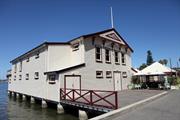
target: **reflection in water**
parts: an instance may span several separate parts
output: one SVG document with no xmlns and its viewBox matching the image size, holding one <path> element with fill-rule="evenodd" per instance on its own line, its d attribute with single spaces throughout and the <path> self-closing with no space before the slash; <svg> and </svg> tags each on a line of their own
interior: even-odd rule
<svg viewBox="0 0 180 120">
<path fill-rule="evenodd" d="M 13 97 L 7 97 L 7 83 L 0 83 L 0 120 L 35 120 L 78 120 L 78 118 L 74 116 L 67 114 L 59 115 L 56 113 L 56 109 L 52 108 L 42 109 L 40 104 L 30 104 L 30 102 L 28 101 L 23 101 L 20 99 L 16 99 Z"/>
</svg>

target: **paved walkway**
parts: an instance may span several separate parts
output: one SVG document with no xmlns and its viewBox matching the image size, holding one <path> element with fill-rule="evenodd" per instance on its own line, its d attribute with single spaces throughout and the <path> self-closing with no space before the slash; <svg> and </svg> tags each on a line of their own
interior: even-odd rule
<svg viewBox="0 0 180 120">
<path fill-rule="evenodd" d="M 119 100 L 118 108 L 119 108 L 132 104 L 141 100 L 143 100 L 150 97 L 158 94 L 164 92 L 163 90 L 148 90 L 144 89 L 146 90 L 126 90 L 118 92 L 118 102 Z"/>
<path fill-rule="evenodd" d="M 180 120 L 180 90 L 173 90 L 175 91 L 170 91 L 167 95 L 148 103 L 140 107 L 136 108 L 136 110 L 129 111 L 128 113 L 122 114 L 118 116 L 117 115 L 110 118 L 112 120 Z"/>
</svg>

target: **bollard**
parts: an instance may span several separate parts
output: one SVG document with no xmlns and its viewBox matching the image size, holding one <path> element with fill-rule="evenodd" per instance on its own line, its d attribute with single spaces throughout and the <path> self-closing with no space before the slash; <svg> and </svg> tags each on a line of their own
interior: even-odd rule
<svg viewBox="0 0 180 120">
<path fill-rule="evenodd" d="M 88 117 L 85 111 L 79 110 L 79 120 L 88 120 Z"/>
<path fill-rule="evenodd" d="M 41 107 L 43 108 L 47 108 L 47 104 L 45 100 L 42 99 L 42 102 Z"/>
<path fill-rule="evenodd" d="M 30 101 L 30 103 L 33 103 L 31 104 L 35 103 L 35 98 L 31 96 Z"/>
<path fill-rule="evenodd" d="M 64 113 L 64 109 L 62 105 L 59 103 L 57 105 L 57 113 L 59 114 L 63 114 Z"/>
<path fill-rule="evenodd" d="M 25 101 L 26 99 L 26 95 L 22 95 L 22 100 Z"/>
</svg>

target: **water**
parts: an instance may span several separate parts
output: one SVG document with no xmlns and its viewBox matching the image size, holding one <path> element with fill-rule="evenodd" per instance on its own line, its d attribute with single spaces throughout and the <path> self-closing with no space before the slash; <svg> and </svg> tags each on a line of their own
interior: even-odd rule
<svg viewBox="0 0 180 120">
<path fill-rule="evenodd" d="M 56 113 L 56 109 L 52 108 L 42 109 L 40 104 L 30 104 L 30 102 L 26 101 L 22 101 L 19 99 L 14 99 L 13 97 L 9 97 L 7 94 L 7 83 L 3 82 L 4 83 L 0 83 L 0 120 L 78 120 L 78 118 L 72 115 L 68 114 L 59 115 Z"/>
</svg>

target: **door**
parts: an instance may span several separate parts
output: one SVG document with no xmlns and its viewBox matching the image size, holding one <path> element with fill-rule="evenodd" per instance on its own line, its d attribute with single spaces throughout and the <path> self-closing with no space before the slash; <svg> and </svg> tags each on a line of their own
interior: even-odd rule
<svg viewBox="0 0 180 120">
<path fill-rule="evenodd" d="M 79 75 L 65 75 L 64 83 L 64 87 L 66 91 L 67 94 L 68 92 L 70 92 L 69 94 L 68 95 L 72 97 L 73 97 L 73 93 L 74 92 L 71 92 L 69 91 L 73 91 L 72 90 L 72 89 L 76 89 L 75 90 L 77 93 L 76 93 L 74 93 L 74 98 L 75 96 L 75 98 L 80 96 L 77 94 L 78 93 L 80 94 L 81 94 L 81 76 Z"/>
<path fill-rule="evenodd" d="M 122 90 L 122 84 L 121 77 L 121 73 L 117 71 L 115 71 L 114 74 L 114 89 L 115 91 L 119 91 Z"/>
<path fill-rule="evenodd" d="M 69 89 L 67 88 L 72 89 L 80 89 L 81 87 L 81 83 L 80 79 L 81 81 L 80 77 L 82 76 L 78 75 L 65 75 L 65 80 L 64 84 L 65 82 L 64 88 L 65 88 Z"/>
</svg>

